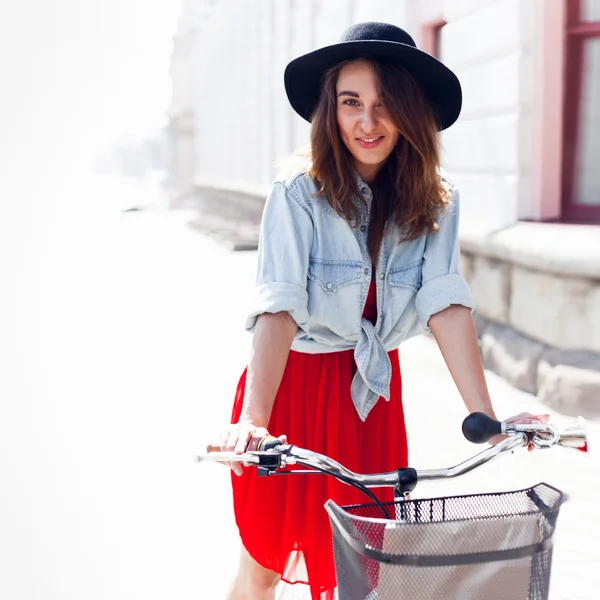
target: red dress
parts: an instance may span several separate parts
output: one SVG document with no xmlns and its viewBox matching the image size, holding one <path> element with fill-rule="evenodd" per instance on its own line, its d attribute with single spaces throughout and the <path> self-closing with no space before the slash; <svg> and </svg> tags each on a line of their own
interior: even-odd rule
<svg viewBox="0 0 600 600">
<path fill-rule="evenodd" d="M 269 432 L 274 435 L 287 434 L 289 443 L 327 455 L 353 471 L 361 473 L 384 472 L 407 466 L 408 456 L 402 401 L 401 376 L 397 350 L 389 353 L 392 366 L 390 402 L 380 398 L 363 423 L 358 416 L 351 399 L 350 387 L 356 368 L 352 349 L 333 353 L 310 354 L 291 351 L 273 407 L 268 427 Z M 370 502 L 367 496 L 330 476 L 320 475 L 289 475 L 258 477 L 255 468 L 246 468 L 241 478 L 232 473 L 232 482 L 235 517 L 244 547 L 259 564 L 282 575 L 282 579 L 289 583 L 309 583 L 313 600 L 332 600 L 335 586 L 335 575 L 330 527 L 324 505 L 330 497 L 339 505 Z M 238 421 L 244 398 L 246 375 L 245 370 L 238 385 L 232 416 L 232 424 Z M 375 288 L 372 282 L 363 316 L 375 323 L 377 313 Z M 382 500 L 393 500 L 393 489 L 372 489 Z"/>
</svg>

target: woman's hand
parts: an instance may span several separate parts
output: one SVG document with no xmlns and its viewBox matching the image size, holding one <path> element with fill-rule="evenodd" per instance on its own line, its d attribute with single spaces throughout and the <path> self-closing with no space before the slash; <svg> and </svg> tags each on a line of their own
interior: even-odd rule
<svg viewBox="0 0 600 600">
<path fill-rule="evenodd" d="M 534 424 L 538 424 L 547 423 L 550 418 L 549 414 L 534 415 L 528 412 L 523 412 L 504 420 L 505 423 Z M 498 435 L 490 439 L 489 443 L 493 445 L 501 441 L 507 437 L 503 435 Z M 530 444 L 528 444 L 528 450 L 531 451 L 535 448 Z"/>
<path fill-rule="evenodd" d="M 257 426 L 251 422 L 247 421 L 229 425 L 228 429 L 221 435 L 220 442 L 220 448 L 222 452 L 234 452 L 237 454 L 241 454 L 247 451 L 255 451 L 260 441 L 265 437 L 270 435 L 266 428 Z M 242 473 L 242 467 L 240 462 L 226 463 L 236 475 L 240 476 Z M 284 434 L 278 437 L 283 443 L 287 443 L 287 438 Z"/>
</svg>

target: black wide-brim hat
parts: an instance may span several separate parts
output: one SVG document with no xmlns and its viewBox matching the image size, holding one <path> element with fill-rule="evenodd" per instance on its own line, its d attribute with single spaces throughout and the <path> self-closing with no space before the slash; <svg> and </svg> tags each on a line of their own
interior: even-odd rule
<svg viewBox="0 0 600 600">
<path fill-rule="evenodd" d="M 341 62 L 359 58 L 372 58 L 401 65 L 416 79 L 434 110 L 438 120 L 438 127 L 440 131 L 450 127 L 458 118 L 462 104 L 462 92 L 459 80 L 451 70 L 431 55 L 418 49 L 412 37 L 404 30 L 391 24 L 370 22 L 352 25 L 344 32 L 339 43 L 321 48 L 292 60 L 286 68 L 284 75 L 285 90 L 292 107 L 301 117 L 310 122 L 321 92 L 323 74 L 330 68 Z"/>
</svg>

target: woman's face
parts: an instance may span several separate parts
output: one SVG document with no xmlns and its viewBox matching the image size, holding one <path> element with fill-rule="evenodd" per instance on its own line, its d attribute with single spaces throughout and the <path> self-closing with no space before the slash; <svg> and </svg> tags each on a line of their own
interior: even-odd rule
<svg viewBox="0 0 600 600">
<path fill-rule="evenodd" d="M 373 180 L 395 147 L 400 133 L 391 120 L 379 96 L 375 74 L 369 62 L 360 59 L 343 66 L 339 74 L 336 86 L 337 110 L 337 122 L 342 140 L 354 159 L 357 170 L 362 179 L 368 183 Z"/>
</svg>

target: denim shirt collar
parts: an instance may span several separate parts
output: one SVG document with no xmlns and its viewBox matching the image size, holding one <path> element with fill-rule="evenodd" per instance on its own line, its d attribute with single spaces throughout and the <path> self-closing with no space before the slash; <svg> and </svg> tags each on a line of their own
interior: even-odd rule
<svg viewBox="0 0 600 600">
<path fill-rule="evenodd" d="M 355 181 L 358 188 L 361 194 L 366 201 L 370 203 L 373 197 L 371 188 L 360 176 L 356 170 L 354 176 Z"/>
</svg>

